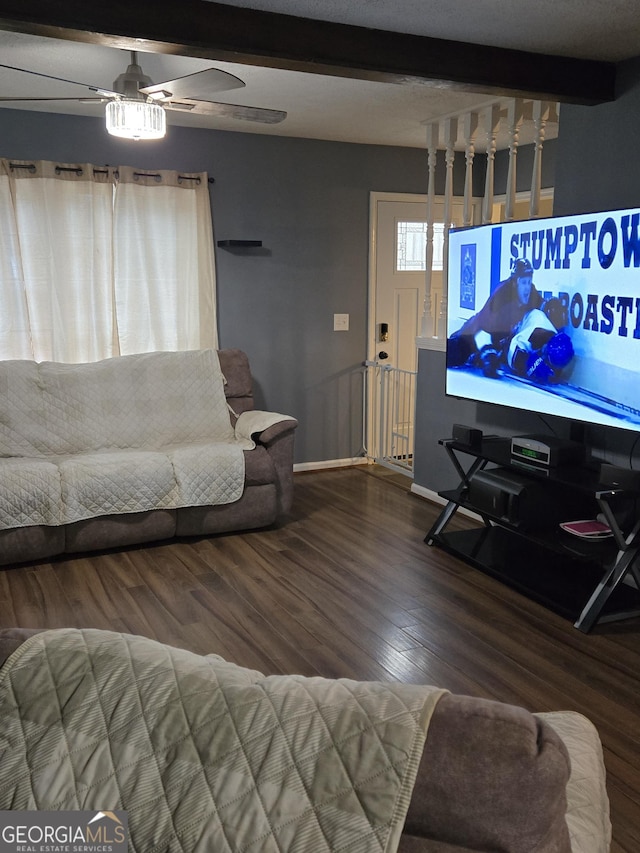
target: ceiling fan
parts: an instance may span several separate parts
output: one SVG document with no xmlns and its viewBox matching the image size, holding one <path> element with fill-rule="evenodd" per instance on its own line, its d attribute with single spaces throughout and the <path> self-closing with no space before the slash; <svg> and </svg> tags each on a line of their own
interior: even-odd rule
<svg viewBox="0 0 640 853">
<path fill-rule="evenodd" d="M 161 138 L 166 132 L 166 109 L 270 124 L 282 122 L 287 115 L 284 111 L 212 101 L 211 97 L 216 93 L 244 87 L 244 82 L 234 75 L 216 68 L 210 68 L 155 85 L 138 64 L 137 51 L 131 51 L 131 61 L 126 70 L 115 79 L 112 90 L 31 70 L 0 63 L 0 67 L 61 82 L 82 86 L 97 95 L 80 97 L 0 97 L 0 102 L 20 102 L 73 101 L 83 103 L 106 102 L 107 130 L 114 135 L 135 139 Z"/>
</svg>

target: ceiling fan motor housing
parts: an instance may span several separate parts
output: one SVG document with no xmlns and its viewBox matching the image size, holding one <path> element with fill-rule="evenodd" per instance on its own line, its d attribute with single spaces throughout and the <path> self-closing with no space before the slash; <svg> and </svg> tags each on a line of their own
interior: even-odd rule
<svg viewBox="0 0 640 853">
<path fill-rule="evenodd" d="M 128 65 L 127 70 L 119 75 L 113 83 L 113 91 L 121 94 L 128 99 L 134 100 L 136 99 L 146 101 L 148 97 L 139 91 L 142 88 L 153 85 L 151 78 L 144 74 L 141 67 L 136 60 L 135 51 L 132 54 L 132 62 Z"/>
</svg>

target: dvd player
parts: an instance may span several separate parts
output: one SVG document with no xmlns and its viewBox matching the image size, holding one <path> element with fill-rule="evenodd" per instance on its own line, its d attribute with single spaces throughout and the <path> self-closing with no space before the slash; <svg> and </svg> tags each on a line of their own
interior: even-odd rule
<svg viewBox="0 0 640 853">
<path fill-rule="evenodd" d="M 553 436 L 531 435 L 511 437 L 511 454 L 514 459 L 525 461 L 543 467 L 557 467 L 572 464 L 579 464 L 585 460 L 586 448 L 584 444 Z"/>
</svg>

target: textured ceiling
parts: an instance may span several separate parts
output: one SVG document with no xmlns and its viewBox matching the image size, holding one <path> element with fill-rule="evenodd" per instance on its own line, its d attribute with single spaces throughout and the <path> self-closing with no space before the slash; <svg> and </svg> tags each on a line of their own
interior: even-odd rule
<svg viewBox="0 0 640 853">
<path fill-rule="evenodd" d="M 492 96 L 462 91 L 452 91 L 420 81 L 401 85 L 179 56 L 140 52 L 139 61 L 145 73 L 158 83 L 214 66 L 231 72 L 246 82 L 246 88 L 216 95 L 217 100 L 288 111 L 288 118 L 280 125 L 268 126 L 210 117 L 169 114 L 169 124 L 362 143 L 425 147 L 425 122 L 486 104 Z M 579 0 L 448 0 L 357 0 L 234 0 L 230 5 L 423 36 L 585 59 L 616 61 L 640 54 L 640 17 L 637 0 Z M 18 32 L 0 31 L 0 62 L 91 85 L 111 88 L 115 77 L 124 70 L 130 59 L 128 52 L 99 45 L 34 36 Z M 0 95 L 18 97 L 81 97 L 87 93 L 83 88 L 0 68 Z M 104 106 L 60 101 L 46 104 L 16 103 L 12 107 L 101 116 Z M 520 138 L 523 143 L 531 139 L 531 122 L 526 123 Z M 506 127 L 504 121 L 499 144 L 506 145 Z M 555 124 L 547 127 L 547 139 L 556 134 Z"/>
<path fill-rule="evenodd" d="M 224 4 L 392 31 L 410 33 L 444 39 L 576 58 L 620 61 L 640 54 L 640 5 L 637 0 L 305 0 L 304 0 L 215 0 Z"/>
</svg>

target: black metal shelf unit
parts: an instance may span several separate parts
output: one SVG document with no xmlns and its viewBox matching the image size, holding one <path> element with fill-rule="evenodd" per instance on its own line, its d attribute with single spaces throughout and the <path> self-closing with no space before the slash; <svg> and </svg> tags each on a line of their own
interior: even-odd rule
<svg viewBox="0 0 640 853">
<path fill-rule="evenodd" d="M 439 492 L 447 503 L 424 540 L 429 545 L 436 545 L 572 621 L 580 631 L 589 632 L 595 624 L 640 615 L 640 572 L 635 564 L 640 548 L 640 521 L 629 517 L 628 509 L 640 496 L 636 491 L 611 487 L 599 481 L 599 464 L 597 460 L 552 469 L 525 465 L 511 457 L 509 438 L 487 438 L 474 448 L 451 439 L 440 440 L 461 479 L 456 489 Z M 568 520 L 583 517 L 585 512 L 602 513 L 614 533 L 611 538 L 599 540 L 581 539 L 564 531 L 547 517 L 539 524 L 534 514 L 513 519 L 500 512 L 495 513 L 473 502 L 473 478 L 481 472 L 494 470 L 508 477 L 512 471 L 520 482 L 530 482 L 543 499 L 559 499 Z M 482 525 L 472 529 L 447 531 L 448 524 L 461 506 L 481 517 Z M 472 459 L 465 469 L 459 455 Z M 620 507 L 626 508 L 624 521 L 620 520 Z M 630 575 L 636 586 L 623 582 Z"/>
</svg>

